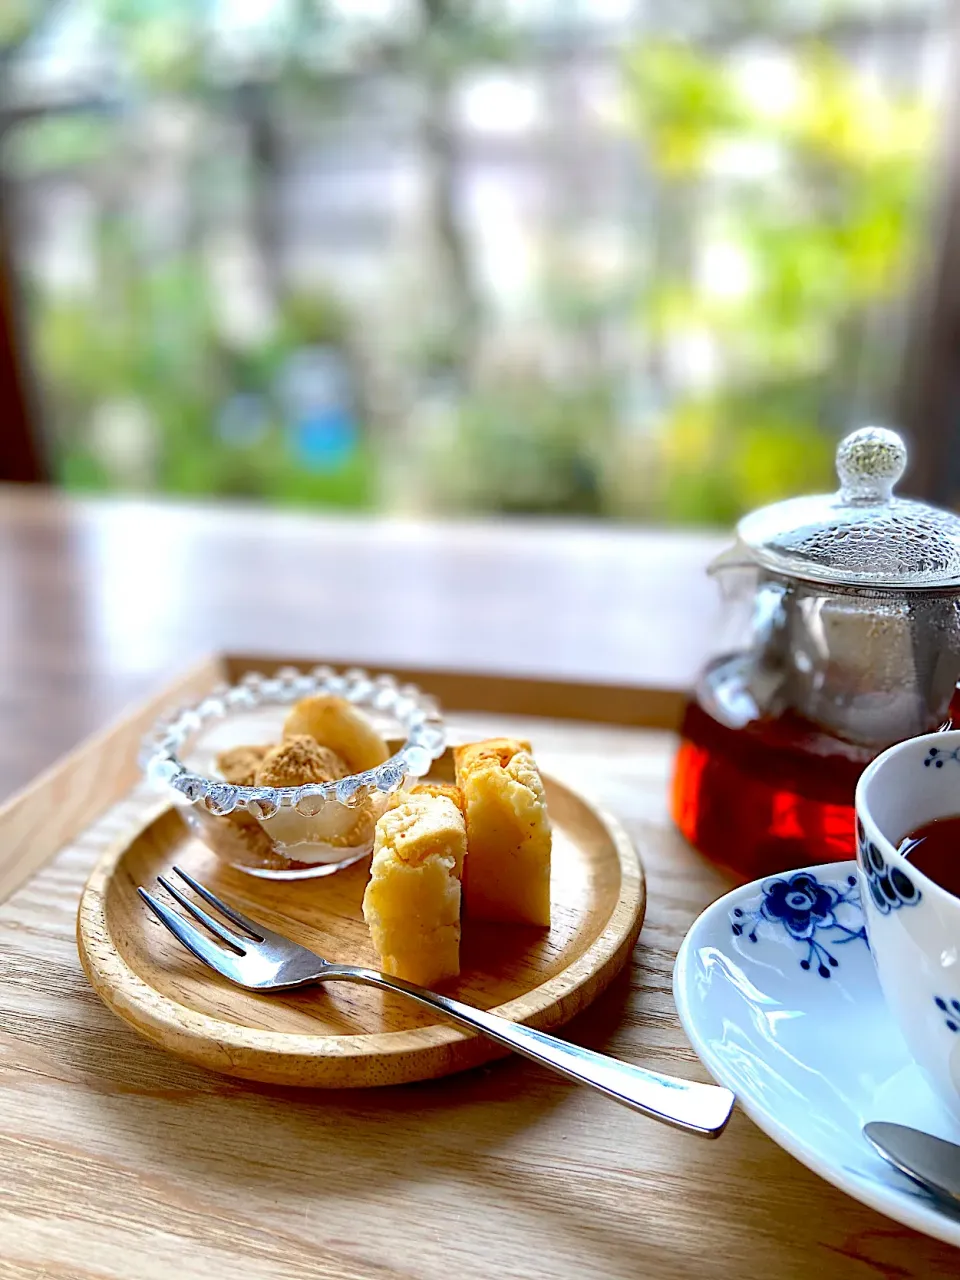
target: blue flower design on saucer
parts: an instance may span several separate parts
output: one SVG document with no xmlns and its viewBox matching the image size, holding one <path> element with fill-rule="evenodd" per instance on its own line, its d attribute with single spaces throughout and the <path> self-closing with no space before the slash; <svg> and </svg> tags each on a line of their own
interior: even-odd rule
<svg viewBox="0 0 960 1280">
<path fill-rule="evenodd" d="M 815 877 L 807 873 L 792 875 L 789 880 L 776 880 L 765 888 L 764 914 L 769 918 L 781 920 L 789 933 L 795 938 L 806 939 L 812 937 L 816 930 L 831 922 L 835 892 L 819 882 Z"/>
<path fill-rule="evenodd" d="M 731 913 L 732 930 L 735 936 L 745 936 L 752 944 L 758 941 L 757 927 L 763 920 L 779 928 L 806 948 L 799 961 L 801 969 L 814 970 L 823 978 L 830 978 L 830 969 L 838 967 L 839 961 L 826 944 L 834 947 L 858 940 L 867 943 L 856 876 L 848 875 L 843 883 L 824 883 L 809 871 L 798 871 L 787 877 L 765 881 L 762 885 L 762 900 L 756 908 L 735 907 Z M 851 908 L 845 914 L 849 923 L 842 922 L 836 914 L 839 907 Z"/>
<path fill-rule="evenodd" d="M 945 1026 L 953 1033 L 960 1033 L 960 1001 L 952 999 L 948 1002 L 941 997 L 936 996 L 933 1001 L 944 1016 Z"/>
<path fill-rule="evenodd" d="M 920 902 L 922 894 L 907 874 L 899 867 L 889 867 L 877 845 L 868 839 L 859 818 L 857 824 L 858 846 L 858 860 L 865 873 L 871 898 L 877 909 L 884 915 L 905 906 L 915 906 Z M 931 748 L 935 754 L 938 748 Z"/>
<path fill-rule="evenodd" d="M 931 747 L 923 761 L 925 767 L 934 767 L 938 769 L 943 768 L 945 762 L 949 761 L 960 762 L 960 749 L 948 750 L 941 747 Z"/>
</svg>

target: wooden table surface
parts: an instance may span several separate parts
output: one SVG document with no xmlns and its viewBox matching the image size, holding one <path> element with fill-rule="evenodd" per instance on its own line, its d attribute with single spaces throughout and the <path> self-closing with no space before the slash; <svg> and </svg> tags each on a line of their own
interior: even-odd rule
<svg viewBox="0 0 960 1280">
<path fill-rule="evenodd" d="M 305 1093 L 243 1084 L 191 1068 L 146 1045 L 99 1004 L 80 972 L 72 931 L 77 895 L 104 839 L 104 824 L 71 844 L 0 906 L 0 1280 L 205 1280 L 239 1274 L 260 1280 L 324 1277 L 393 1280 L 593 1279 L 864 1280 L 957 1276 L 960 1255 L 861 1206 L 802 1167 L 739 1113 L 714 1145 L 658 1126 L 516 1059 L 436 1083 L 373 1092 Z M 712 588 L 699 575 L 719 540 L 570 526 L 392 525 L 121 504 L 75 506 L 9 491 L 0 495 L 0 692 L 4 718 L 0 786 L 8 790 L 179 665 L 218 645 L 427 666 L 469 667 L 670 685 L 686 681 L 710 641 Z M 649 896 L 647 919 L 629 971 L 569 1028 L 572 1038 L 655 1068 L 705 1078 L 679 1026 L 669 990 L 673 956 L 693 917 L 727 885 L 669 826 L 664 798 L 673 742 L 667 734 L 612 727 L 531 722 L 547 768 L 598 797 L 622 819 L 645 857 Z M 122 808 L 104 820 L 107 836 L 126 820 Z"/>
<path fill-rule="evenodd" d="M 71 502 L 44 491 L 0 486 L 0 713 L 0 797 L 18 788 L 68 748 L 174 674 L 211 651 L 298 653 L 385 667 L 395 665 L 540 675 L 677 688 L 689 683 L 709 643 L 716 593 L 703 568 L 727 540 L 717 535 L 655 533 L 622 526 L 511 521 L 440 524 L 272 513 L 250 508 L 106 501 Z"/>
</svg>

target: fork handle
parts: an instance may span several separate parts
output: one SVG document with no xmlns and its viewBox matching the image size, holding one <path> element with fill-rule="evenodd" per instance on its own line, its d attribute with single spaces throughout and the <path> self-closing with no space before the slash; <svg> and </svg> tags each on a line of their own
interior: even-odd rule
<svg viewBox="0 0 960 1280">
<path fill-rule="evenodd" d="M 360 967 L 333 964 L 324 969 L 322 980 L 344 979 L 403 994 L 469 1028 L 475 1030 L 571 1080 L 591 1087 L 613 1100 L 657 1120 L 704 1137 L 715 1138 L 721 1134 L 729 1118 L 736 1097 L 724 1087 L 679 1079 L 630 1064 L 422 988 L 405 980 Z"/>
</svg>

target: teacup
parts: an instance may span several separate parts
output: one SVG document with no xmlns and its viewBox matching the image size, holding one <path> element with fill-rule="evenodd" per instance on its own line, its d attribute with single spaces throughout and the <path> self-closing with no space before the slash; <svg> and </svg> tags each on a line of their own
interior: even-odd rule
<svg viewBox="0 0 960 1280">
<path fill-rule="evenodd" d="M 929 878 L 896 849 L 903 837 L 929 821 L 960 814 L 960 731 L 944 731 L 906 740 L 882 752 L 862 774 L 856 790 L 858 869 L 866 930 L 883 994 L 913 1056 L 933 1088 L 956 1117 L 960 1118 L 960 899 Z"/>
</svg>

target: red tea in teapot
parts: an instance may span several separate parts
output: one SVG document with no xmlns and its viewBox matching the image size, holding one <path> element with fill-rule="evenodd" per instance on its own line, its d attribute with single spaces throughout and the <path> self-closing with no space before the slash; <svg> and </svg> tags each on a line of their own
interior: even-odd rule
<svg viewBox="0 0 960 1280">
<path fill-rule="evenodd" d="M 672 817 L 683 834 L 702 854 L 746 880 L 799 866 L 855 857 L 853 790 L 872 754 L 821 733 L 813 724 L 789 712 L 774 719 L 759 718 L 733 727 L 725 703 L 732 695 L 731 665 L 737 659 L 725 658 L 712 664 L 701 678 L 698 698 L 689 701 L 681 727 L 681 744 L 676 758 L 671 799 Z"/>
<path fill-rule="evenodd" d="M 861 772 L 878 752 L 842 741 L 793 712 L 745 720 L 735 702 L 742 697 L 741 654 L 715 660 L 700 679 L 697 697 L 689 701 L 681 727 L 681 742 L 675 764 L 671 801 L 672 817 L 684 836 L 707 858 L 747 880 L 800 866 L 855 858 L 854 792 Z M 956 722 L 960 704 L 956 696 L 950 710 Z"/>
</svg>

